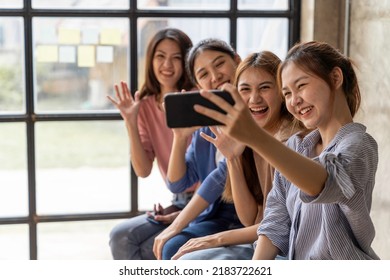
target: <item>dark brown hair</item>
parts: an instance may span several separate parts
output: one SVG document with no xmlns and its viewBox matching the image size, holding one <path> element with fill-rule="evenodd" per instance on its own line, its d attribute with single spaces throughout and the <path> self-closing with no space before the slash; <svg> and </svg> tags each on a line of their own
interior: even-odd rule
<svg viewBox="0 0 390 280">
<path fill-rule="evenodd" d="M 185 70 L 185 59 L 187 52 L 192 46 L 192 42 L 188 35 L 182 31 L 178 29 L 174 28 L 166 28 L 157 32 L 152 38 L 148 45 L 146 54 L 145 71 L 145 81 L 140 91 L 140 98 L 149 95 L 156 95 L 156 99 L 159 100 L 161 88 L 159 83 L 153 70 L 153 59 L 155 51 L 157 46 L 161 41 L 165 39 L 169 39 L 177 43 L 178 47 L 179 46 L 182 57 L 182 67 L 183 71 L 182 75 L 179 80 L 177 86 L 178 91 L 182 89 L 190 90 L 193 86 Z"/>
<path fill-rule="evenodd" d="M 284 61 L 281 65 L 278 71 L 278 82 L 281 86 L 281 74 L 283 70 L 289 63 L 293 63 L 302 69 L 309 72 L 322 79 L 329 85 L 331 89 L 334 89 L 334 84 L 332 81 L 331 72 L 335 67 L 339 67 L 343 74 L 343 82 L 342 86 L 352 117 L 356 114 L 360 106 L 361 101 L 361 97 L 356 74 L 354 70 L 352 61 L 332 46 L 324 42 L 310 41 L 312 42 L 299 43 L 290 49 Z"/>
<path fill-rule="evenodd" d="M 198 84 L 197 83 L 194 71 L 195 60 L 199 54 L 205 51 L 214 51 L 221 52 L 227 54 L 234 60 L 238 55 L 234 49 L 228 44 L 224 41 L 219 39 L 212 38 L 208 38 L 200 41 L 190 49 L 188 53 L 186 61 L 187 61 L 186 66 L 187 75 L 188 75 L 194 85 Z"/>
</svg>

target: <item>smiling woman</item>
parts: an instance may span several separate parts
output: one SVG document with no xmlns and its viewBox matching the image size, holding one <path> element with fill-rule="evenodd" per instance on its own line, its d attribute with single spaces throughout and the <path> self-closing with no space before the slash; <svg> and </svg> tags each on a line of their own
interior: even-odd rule
<svg viewBox="0 0 390 280">
<path fill-rule="evenodd" d="M 294 117 L 312 130 L 308 135 L 298 133 L 289 138 L 286 145 L 281 144 L 265 131 L 258 127 L 230 85 L 223 86 L 225 90 L 230 90 L 236 101 L 234 107 L 206 91 L 203 95 L 226 111 L 227 115 L 199 106 L 195 108 L 198 112 L 215 119 L 224 124 L 221 128 L 222 132 L 250 147 L 276 168 L 273 186 L 268 196 L 264 217 L 258 229 L 258 239 L 253 259 L 274 259 L 279 253 L 291 259 L 380 259 L 371 246 L 375 233 L 375 229 L 370 215 L 375 178 L 378 162 L 378 145 L 374 138 L 366 132 L 366 126 L 352 121 L 360 105 L 361 96 L 356 74 L 350 59 L 329 44 L 322 42 L 311 41 L 298 44 L 289 50 L 286 58 L 278 69 L 278 78 L 282 87 L 287 109 Z"/>
</svg>

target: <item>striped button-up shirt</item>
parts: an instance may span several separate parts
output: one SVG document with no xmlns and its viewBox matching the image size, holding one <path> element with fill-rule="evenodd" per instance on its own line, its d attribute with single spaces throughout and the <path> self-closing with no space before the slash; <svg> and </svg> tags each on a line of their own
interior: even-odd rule
<svg viewBox="0 0 390 280">
<path fill-rule="evenodd" d="M 288 256 L 289 259 L 379 259 L 371 247 L 375 234 L 374 226 L 370 216 L 372 197 L 378 161 L 378 149 L 376 141 L 367 133 L 364 125 L 356 123 L 349 123 L 340 129 L 333 140 L 319 156 L 314 155 L 316 145 L 320 139 L 319 131 L 315 130 L 303 138 L 297 135 L 292 136 L 287 143 L 289 147 L 321 164 L 326 168 L 328 175 L 324 188 L 318 196 L 313 197 L 306 194 L 280 174 L 276 169 L 273 188 L 268 196 L 264 218 L 258 230 L 258 234 L 266 235 L 279 250 L 281 255 Z"/>
</svg>

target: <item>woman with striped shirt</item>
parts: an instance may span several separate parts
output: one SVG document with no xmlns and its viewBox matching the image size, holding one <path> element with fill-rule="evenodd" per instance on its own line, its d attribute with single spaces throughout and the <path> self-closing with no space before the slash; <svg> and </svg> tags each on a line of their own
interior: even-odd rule
<svg viewBox="0 0 390 280">
<path fill-rule="evenodd" d="M 225 110 L 227 115 L 198 106 L 196 110 L 219 121 L 226 125 L 220 127 L 223 132 L 248 145 L 270 162 L 276 168 L 273 187 L 268 196 L 264 217 L 258 229 L 258 239 L 253 259 L 274 259 L 277 254 L 284 255 L 291 259 L 380 259 L 371 247 L 376 232 L 370 216 L 370 212 L 378 160 L 378 149 L 376 141 L 367 133 L 364 125 L 352 121 L 360 105 L 361 98 L 356 75 L 350 60 L 329 44 L 318 42 L 309 42 L 296 45 L 288 53 L 278 72 L 278 76 L 287 108 L 293 116 L 314 131 L 303 137 L 298 134 L 291 137 L 285 147 L 253 122 L 238 95 L 227 84 L 224 89 L 230 91 L 237 103 L 233 106 L 207 93 L 203 95 Z"/>
</svg>

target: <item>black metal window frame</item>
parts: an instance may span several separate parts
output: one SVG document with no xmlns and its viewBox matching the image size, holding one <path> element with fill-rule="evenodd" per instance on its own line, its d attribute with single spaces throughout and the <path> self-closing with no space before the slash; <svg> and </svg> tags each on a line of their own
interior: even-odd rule
<svg viewBox="0 0 390 280">
<path fill-rule="evenodd" d="M 133 169 L 129 170 L 131 189 L 130 196 L 131 210 L 127 212 L 61 215 L 38 215 L 36 211 L 36 177 L 35 154 L 35 123 L 49 121 L 92 121 L 121 120 L 119 113 L 109 113 L 39 114 L 35 113 L 33 93 L 34 88 L 33 71 L 32 18 L 37 17 L 95 17 L 99 18 L 120 17 L 129 18 L 130 44 L 130 75 L 129 79 L 132 92 L 138 87 L 137 82 L 137 19 L 145 17 L 172 18 L 176 17 L 197 18 L 228 18 L 230 23 L 230 44 L 236 48 L 237 32 L 237 18 L 265 18 L 282 17 L 287 18 L 289 23 L 288 42 L 290 47 L 300 39 L 300 20 L 301 0 L 289 0 L 289 10 L 283 11 L 246 11 L 237 9 L 237 0 L 230 0 L 230 10 L 224 11 L 208 11 L 203 10 L 195 11 L 169 10 L 137 10 L 137 0 L 130 0 L 130 10 L 56 10 L 32 9 L 30 0 L 24 0 L 24 9 L 0 9 L 0 17 L 22 17 L 24 21 L 25 65 L 25 106 L 26 114 L 6 114 L 0 115 L 0 122 L 26 122 L 27 147 L 28 191 L 28 217 L 14 217 L 0 218 L 0 225 L 15 224 L 29 224 L 29 256 L 31 260 L 36 260 L 38 255 L 37 244 L 37 223 L 96 220 L 118 219 L 131 217 L 139 214 L 138 207 L 138 179 Z"/>
</svg>

